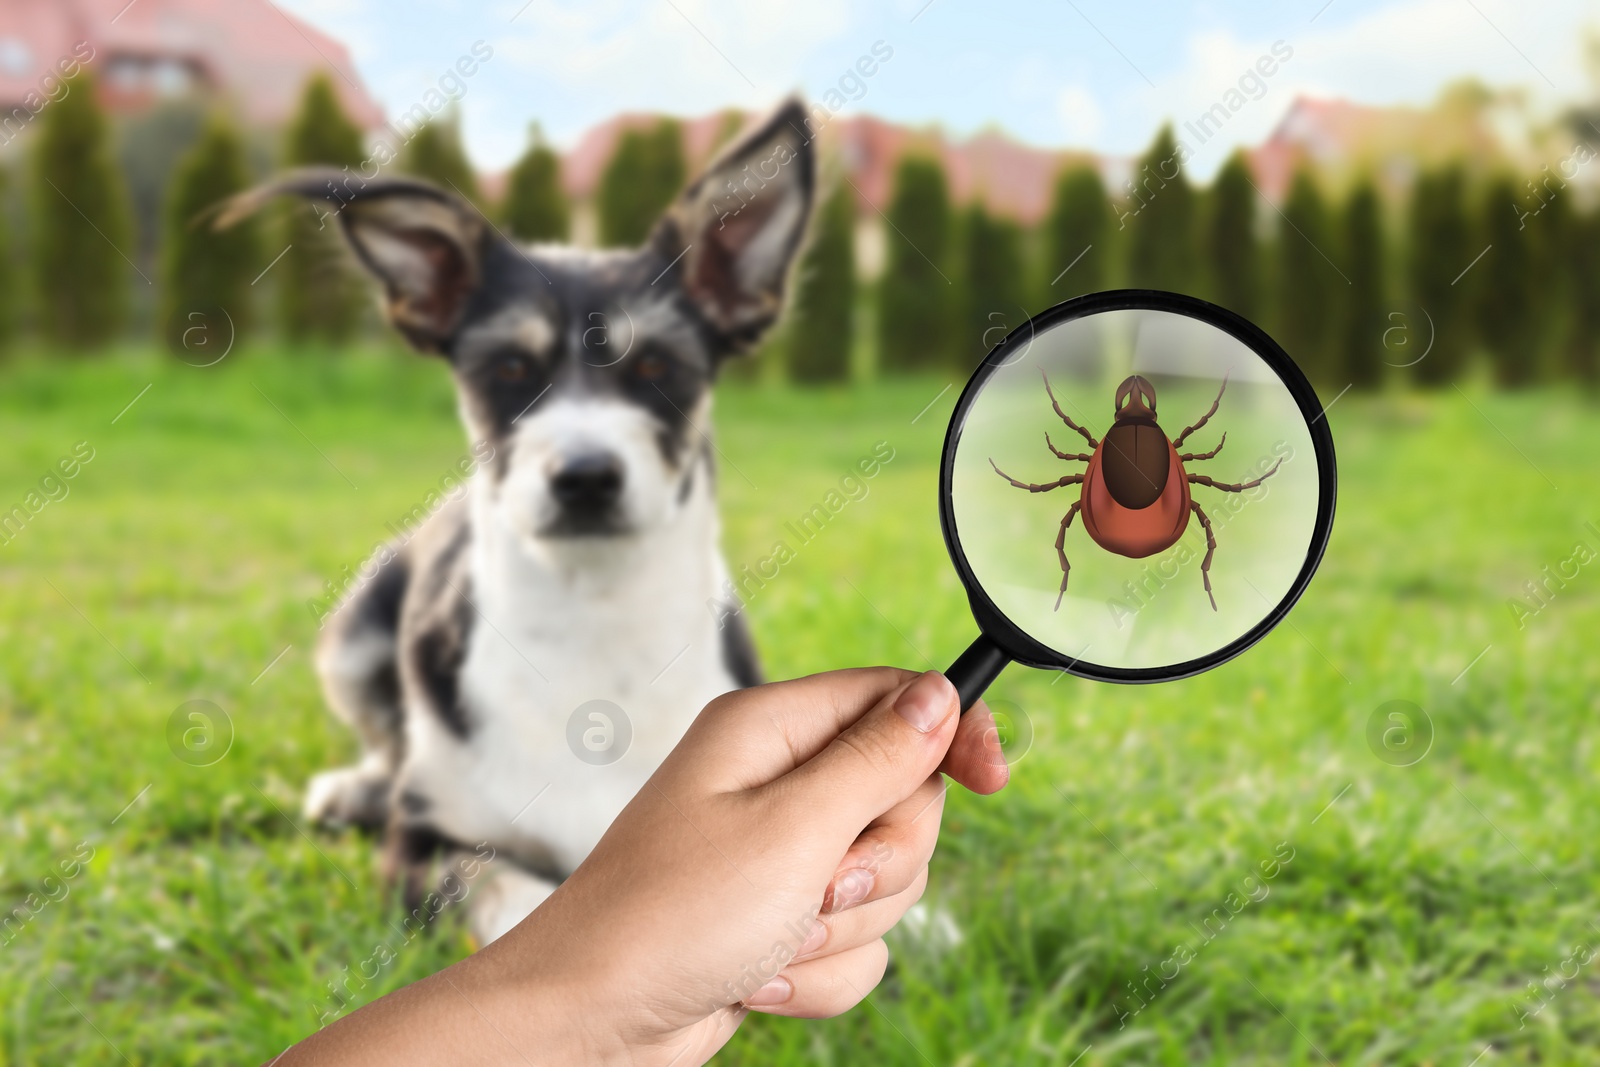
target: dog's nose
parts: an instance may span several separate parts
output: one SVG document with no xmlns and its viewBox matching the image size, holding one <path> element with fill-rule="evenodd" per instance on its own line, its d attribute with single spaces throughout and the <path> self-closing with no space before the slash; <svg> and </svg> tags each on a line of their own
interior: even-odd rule
<svg viewBox="0 0 1600 1067">
<path fill-rule="evenodd" d="M 620 460 L 613 453 L 595 452 L 566 458 L 555 469 L 550 476 L 551 495 L 564 507 L 581 510 L 591 510 L 607 506 L 615 502 L 623 487 L 624 471 Z"/>
</svg>

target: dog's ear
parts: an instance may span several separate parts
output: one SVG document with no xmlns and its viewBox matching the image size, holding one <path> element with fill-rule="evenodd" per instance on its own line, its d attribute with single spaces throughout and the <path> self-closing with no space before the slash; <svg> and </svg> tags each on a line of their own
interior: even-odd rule
<svg viewBox="0 0 1600 1067">
<path fill-rule="evenodd" d="M 467 299 L 479 283 L 486 227 L 480 215 L 459 198 L 424 181 L 400 177 L 365 180 L 339 171 L 318 168 L 299 170 L 226 201 L 217 212 L 213 225 L 220 230 L 256 211 L 275 195 L 293 195 L 316 201 L 319 219 L 335 219 L 362 265 L 384 285 L 386 311 L 393 325 L 420 351 L 439 352 L 456 328 Z"/>
<path fill-rule="evenodd" d="M 658 251 L 677 264 L 683 289 L 731 350 L 746 348 L 778 317 L 788 271 L 804 236 L 815 193 L 815 153 L 802 102 L 793 97 L 722 152 L 671 208 L 652 238 Z"/>
</svg>

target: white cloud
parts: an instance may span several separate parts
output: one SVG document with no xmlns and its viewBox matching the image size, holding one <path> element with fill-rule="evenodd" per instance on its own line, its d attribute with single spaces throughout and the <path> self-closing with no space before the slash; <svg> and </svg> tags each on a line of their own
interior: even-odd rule
<svg viewBox="0 0 1600 1067">
<path fill-rule="evenodd" d="M 1341 24 L 1325 15 L 1302 31 L 1281 35 L 1294 54 L 1268 81 L 1268 93 L 1237 111 L 1220 135 L 1197 152 L 1193 167 L 1201 178 L 1218 168 L 1233 145 L 1258 142 L 1272 130 L 1295 95 L 1345 98 L 1372 104 L 1427 104 L 1436 98 L 1442 85 L 1472 75 L 1493 86 L 1526 85 L 1535 106 L 1550 109 L 1593 90 L 1583 71 L 1581 28 L 1596 20 L 1591 0 L 1543 0 L 1539 5 L 1516 5 L 1507 0 L 1473 0 L 1482 16 L 1465 0 L 1405 0 Z M 1124 114 L 1133 128 L 1150 132 L 1166 116 L 1182 122 L 1212 106 L 1273 43 L 1268 37 L 1243 39 L 1227 31 L 1207 30 L 1190 36 L 1183 65 L 1140 94 Z"/>
<path fill-rule="evenodd" d="M 729 106 L 762 107 L 795 88 L 819 95 L 881 37 L 896 53 L 857 108 L 911 123 L 940 122 L 958 136 L 994 123 L 1035 144 L 1080 146 L 1127 155 L 1143 149 L 1162 120 L 1191 120 L 1213 105 L 1279 37 L 1294 49 L 1294 57 L 1270 78 L 1266 96 L 1239 109 L 1193 161 L 1202 177 L 1219 165 L 1233 145 L 1266 137 L 1297 93 L 1344 97 L 1373 104 L 1426 103 L 1449 81 L 1472 74 L 1495 86 L 1526 85 L 1536 107 L 1593 93 L 1582 68 L 1583 28 L 1600 21 L 1592 0 L 1337 0 L 1310 24 L 1316 3 L 1272 6 L 1174 2 L 1158 16 L 1129 12 L 1127 5 L 1086 3 L 1084 15 L 1042 0 L 991 0 L 979 7 L 938 0 L 910 21 L 926 0 L 811 0 L 783 4 L 745 0 L 536 0 L 512 20 L 528 0 L 388 0 L 280 0 L 285 6 L 346 42 L 377 97 L 392 110 L 402 109 L 476 38 L 486 39 L 496 51 L 463 103 L 465 130 L 475 161 L 486 167 L 505 166 L 520 150 L 528 120 L 539 118 L 554 141 L 570 145 L 588 127 L 622 110 L 659 110 L 689 115 Z"/>
<path fill-rule="evenodd" d="M 1096 99 L 1088 90 L 1076 85 L 1069 85 L 1059 91 L 1056 98 L 1057 110 L 1060 120 L 1061 132 L 1064 144 L 1073 147 L 1088 147 L 1098 143 L 1103 127 L 1103 113 Z"/>
<path fill-rule="evenodd" d="M 850 9 L 845 0 L 811 0 L 807 3 L 781 6 L 724 0 L 674 0 L 644 7 L 615 0 L 590 0 L 582 4 L 541 5 L 536 23 L 516 30 L 501 46 L 509 63 L 536 70 L 542 78 L 564 79 L 610 97 L 669 110 L 702 110 L 754 92 L 769 97 L 793 88 L 800 80 L 807 60 L 850 27 Z M 840 67 L 856 58 L 853 54 L 840 60 Z"/>
</svg>

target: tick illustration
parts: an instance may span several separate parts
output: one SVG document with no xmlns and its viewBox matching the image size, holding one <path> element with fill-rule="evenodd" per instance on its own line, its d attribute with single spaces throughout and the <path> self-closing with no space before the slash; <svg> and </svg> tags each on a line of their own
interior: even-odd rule
<svg viewBox="0 0 1600 1067">
<path fill-rule="evenodd" d="M 1016 487 L 1036 493 L 1071 485 L 1082 485 L 1080 496 L 1062 517 L 1055 544 L 1063 577 L 1054 610 L 1058 610 L 1068 584 L 1070 566 L 1064 547 L 1066 531 L 1081 510 L 1084 526 L 1094 542 L 1108 551 L 1130 558 L 1144 558 L 1174 545 L 1186 530 L 1191 511 L 1205 532 L 1207 548 L 1201 567 L 1203 583 L 1214 612 L 1217 608 L 1208 572 L 1217 546 L 1209 516 L 1191 496 L 1190 485 L 1207 486 L 1234 494 L 1258 486 L 1281 467 L 1282 457 L 1262 476 L 1243 483 L 1220 483 L 1207 476 L 1187 473 L 1184 463 L 1214 459 L 1225 444 L 1226 432 L 1213 450 L 1202 453 L 1179 453 L 1182 444 L 1217 413 L 1228 379 L 1226 374 L 1210 410 L 1171 441 L 1158 424 L 1154 386 L 1140 374 L 1124 379 L 1114 398 L 1114 421 L 1103 440 L 1097 440 L 1063 411 L 1042 371 L 1051 406 L 1066 426 L 1083 436 L 1092 454 L 1062 452 L 1045 434 L 1046 445 L 1058 459 L 1088 463 L 1086 471 L 1043 484 L 1025 483 L 1008 476 L 990 459 L 996 473 Z"/>
</svg>

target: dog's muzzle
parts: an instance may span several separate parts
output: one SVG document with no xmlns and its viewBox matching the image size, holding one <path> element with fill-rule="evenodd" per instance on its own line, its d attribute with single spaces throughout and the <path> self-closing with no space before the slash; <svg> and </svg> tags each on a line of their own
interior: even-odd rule
<svg viewBox="0 0 1600 1067">
<path fill-rule="evenodd" d="M 571 536 L 618 533 L 622 532 L 620 505 L 625 482 L 625 470 L 619 457 L 609 452 L 596 451 L 562 458 L 554 464 L 548 475 L 550 493 L 559 508 L 558 516 L 548 532 L 556 536 Z"/>
</svg>

